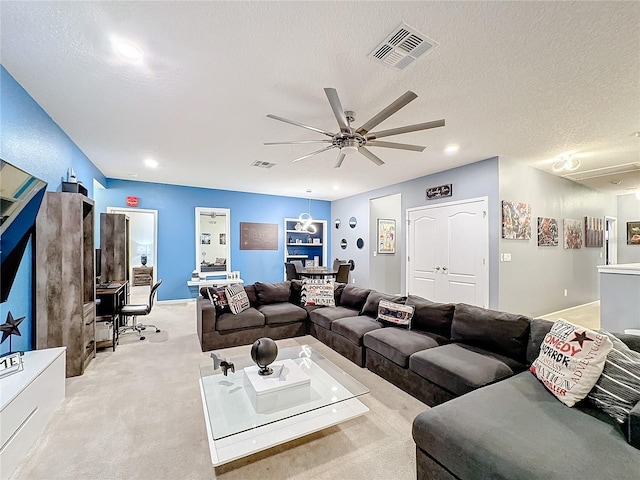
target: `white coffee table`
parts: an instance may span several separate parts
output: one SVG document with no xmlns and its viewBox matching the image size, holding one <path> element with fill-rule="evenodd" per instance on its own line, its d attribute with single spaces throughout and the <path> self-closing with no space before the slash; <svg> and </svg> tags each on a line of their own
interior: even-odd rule
<svg viewBox="0 0 640 480">
<path fill-rule="evenodd" d="M 296 370 L 294 385 L 287 387 L 278 386 L 267 391 L 256 392 L 243 368 L 248 367 L 250 372 L 255 365 L 249 356 L 231 359 L 235 366 L 235 373 L 229 372 L 225 377 L 220 370 L 214 370 L 212 365 L 201 367 L 200 387 L 212 462 L 214 467 L 329 427 L 364 414 L 369 410 L 357 397 L 369 393 L 368 389 L 310 347 L 305 346 L 280 349 L 273 366 L 277 374 L 284 360 L 293 361 L 299 370 L 289 363 L 282 377 L 283 382 L 291 370 Z M 305 374 L 310 381 L 304 381 Z"/>
</svg>

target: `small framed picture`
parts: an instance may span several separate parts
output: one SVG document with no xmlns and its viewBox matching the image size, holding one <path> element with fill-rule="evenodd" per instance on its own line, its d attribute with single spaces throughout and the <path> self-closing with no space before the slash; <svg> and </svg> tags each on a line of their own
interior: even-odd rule
<svg viewBox="0 0 640 480">
<path fill-rule="evenodd" d="M 226 245 L 226 233 L 220 233 L 219 236 L 219 244 L 222 245 Z"/>
<path fill-rule="evenodd" d="M 394 219 L 378 219 L 378 254 L 395 254 L 396 238 L 396 224 Z"/>
<path fill-rule="evenodd" d="M 636 221 L 632 222 L 627 222 L 627 245 L 640 245 L 640 221 Z"/>
<path fill-rule="evenodd" d="M 211 234 L 209 233 L 201 233 L 201 244 L 204 245 L 210 245 L 211 243 Z"/>
</svg>

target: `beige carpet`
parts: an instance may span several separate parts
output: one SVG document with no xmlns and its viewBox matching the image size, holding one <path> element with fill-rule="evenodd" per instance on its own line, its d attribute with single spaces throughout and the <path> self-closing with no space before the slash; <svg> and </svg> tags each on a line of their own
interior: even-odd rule
<svg viewBox="0 0 640 480">
<path fill-rule="evenodd" d="M 326 430 L 214 469 L 211 464 L 198 382 L 199 366 L 210 363 L 208 355 L 200 351 L 195 324 L 195 301 L 156 305 L 147 320 L 162 329 L 160 334 L 148 333 L 146 341 L 139 341 L 132 332 L 122 337 L 120 346 L 113 353 L 110 349 L 100 351 L 83 376 L 67 379 L 66 399 L 38 441 L 12 476 L 11 480 L 100 479 L 243 479 L 415 479 L 415 448 L 411 435 L 411 424 L 414 417 L 428 407 L 365 369 L 360 368 L 311 337 L 278 341 L 280 347 L 308 343 L 368 387 L 372 392 L 361 399 L 371 411 L 363 416 Z M 249 346 L 222 351 L 226 357 L 249 353 Z"/>
</svg>

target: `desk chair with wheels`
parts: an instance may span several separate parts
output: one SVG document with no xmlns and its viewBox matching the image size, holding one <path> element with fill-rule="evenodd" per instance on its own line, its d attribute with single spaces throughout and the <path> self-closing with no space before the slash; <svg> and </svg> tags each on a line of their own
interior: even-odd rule
<svg viewBox="0 0 640 480">
<path fill-rule="evenodd" d="M 148 315 L 151 311 L 158 287 L 162 284 L 162 280 L 158 280 L 158 282 L 151 288 L 149 298 L 149 304 L 128 304 L 123 306 L 120 310 L 120 315 L 125 318 L 125 325 L 119 329 L 119 334 L 125 333 L 129 330 L 137 332 L 141 340 L 145 340 L 145 336 L 142 335 L 142 331 L 150 327 L 154 327 L 157 334 L 161 331 L 155 325 L 138 323 L 136 318 L 139 316 Z M 132 325 L 128 325 L 127 317 L 133 316 Z"/>
</svg>

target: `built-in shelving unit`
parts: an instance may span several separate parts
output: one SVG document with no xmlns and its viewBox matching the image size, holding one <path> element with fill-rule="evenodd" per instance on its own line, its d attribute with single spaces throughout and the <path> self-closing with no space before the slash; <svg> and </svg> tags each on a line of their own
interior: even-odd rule
<svg viewBox="0 0 640 480">
<path fill-rule="evenodd" d="M 302 222 L 297 218 L 284 218 L 284 262 L 290 262 L 294 260 L 300 260 L 304 263 L 308 260 L 312 261 L 318 256 L 318 264 L 323 267 L 327 262 L 327 224 L 326 220 L 316 220 L 312 222 L 316 229 L 316 233 L 310 233 L 302 229 Z"/>
</svg>

